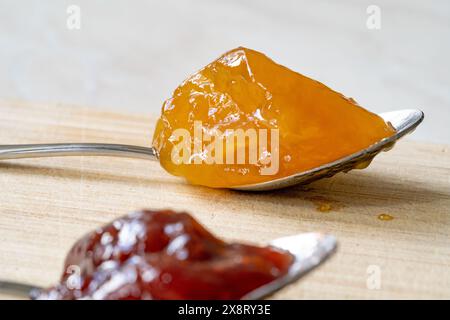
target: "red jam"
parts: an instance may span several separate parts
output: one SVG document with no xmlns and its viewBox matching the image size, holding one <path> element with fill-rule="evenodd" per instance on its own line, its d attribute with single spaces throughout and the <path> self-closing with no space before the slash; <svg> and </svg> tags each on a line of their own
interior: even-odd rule
<svg viewBox="0 0 450 320">
<path fill-rule="evenodd" d="M 66 259 L 64 272 L 58 285 L 43 291 L 35 298 L 40 299 L 239 299 L 251 291 L 286 274 L 294 258 L 288 253 L 272 247 L 264 248 L 241 244 L 226 243 L 212 235 L 187 213 L 181 212 L 144 210 L 118 219 L 99 229 L 88 234 L 77 242 L 70 251 Z"/>
</svg>

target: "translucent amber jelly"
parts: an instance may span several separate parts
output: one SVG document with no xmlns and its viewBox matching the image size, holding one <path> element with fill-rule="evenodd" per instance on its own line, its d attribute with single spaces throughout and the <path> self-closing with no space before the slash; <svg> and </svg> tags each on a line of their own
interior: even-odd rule
<svg viewBox="0 0 450 320">
<path fill-rule="evenodd" d="M 171 174 L 184 177 L 191 183 L 214 187 L 231 187 L 267 181 L 284 177 L 323 165 L 351 154 L 394 134 L 394 130 L 380 117 L 362 108 L 352 99 L 332 90 L 321 83 L 304 76 L 274 62 L 263 54 L 249 49 L 241 47 L 228 52 L 187 79 L 175 90 L 172 97 L 165 102 L 154 133 L 153 146 L 158 150 L 161 164 Z M 243 129 L 248 135 L 242 140 L 233 137 L 233 143 L 227 143 L 227 137 L 238 129 Z M 222 139 L 225 143 L 210 149 L 212 140 Z M 266 131 L 267 142 L 260 145 L 261 137 L 257 134 Z M 256 133 L 257 144 L 251 143 L 254 139 L 248 129 Z M 186 134 L 180 134 L 178 129 L 183 129 Z M 246 156 L 242 162 L 242 153 Z M 184 141 L 184 147 L 179 146 Z"/>
<path fill-rule="evenodd" d="M 239 299 L 249 292 L 286 274 L 293 261 L 292 254 L 272 247 L 258 247 L 235 243 L 229 244 L 217 239 L 188 214 L 169 211 L 154 211 L 144 210 L 116 220 L 111 223 L 88 234 L 77 242 L 70 251 L 66 259 L 64 271 L 59 284 L 54 287 L 37 294 L 36 299 L 223 299 Z"/>
</svg>

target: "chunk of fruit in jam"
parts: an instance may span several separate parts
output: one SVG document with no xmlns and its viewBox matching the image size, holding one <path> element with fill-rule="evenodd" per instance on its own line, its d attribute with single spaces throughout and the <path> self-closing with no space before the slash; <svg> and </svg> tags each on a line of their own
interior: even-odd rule
<svg viewBox="0 0 450 320">
<path fill-rule="evenodd" d="M 173 96 L 164 103 L 161 116 L 157 123 L 153 139 L 153 145 L 159 153 L 161 165 L 170 173 L 184 177 L 191 183 L 214 187 L 230 187 L 267 181 L 284 177 L 328 163 L 356 152 L 392 135 L 395 131 L 380 117 L 362 108 L 354 101 L 316 81 L 306 77 L 274 62 L 263 54 L 249 49 L 241 47 L 228 52 L 187 79 L 174 91 Z M 226 137 L 238 129 L 264 134 L 266 128 L 267 143 L 252 143 L 250 138 L 244 141 L 233 138 L 234 143 L 227 143 Z M 223 154 L 218 156 L 214 148 L 208 148 L 213 140 L 224 140 L 223 146 L 217 145 Z M 189 135 L 178 135 L 177 129 L 184 129 Z M 238 162 L 239 151 L 245 155 L 244 161 Z M 188 141 L 188 148 L 180 148 L 180 143 Z M 278 131 L 278 144 L 275 138 Z M 251 158 L 252 151 L 256 156 Z"/>
<path fill-rule="evenodd" d="M 65 264 L 65 270 L 58 285 L 42 292 L 35 298 L 40 299 L 239 299 L 249 292 L 286 274 L 294 258 L 287 252 L 271 247 L 264 248 L 241 244 L 228 244 L 216 238 L 188 214 L 183 212 L 145 210 L 121 218 L 87 235 L 78 241 L 69 252 Z"/>
</svg>

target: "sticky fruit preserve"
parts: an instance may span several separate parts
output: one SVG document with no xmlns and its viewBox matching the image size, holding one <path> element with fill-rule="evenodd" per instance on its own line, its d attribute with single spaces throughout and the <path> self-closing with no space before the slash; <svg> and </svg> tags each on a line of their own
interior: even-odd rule
<svg viewBox="0 0 450 320">
<path fill-rule="evenodd" d="M 192 216 L 183 212 L 143 210 L 116 220 L 109 224 L 90 233 L 75 243 L 67 256 L 64 270 L 59 284 L 38 294 L 33 298 L 42 299 L 239 299 L 249 292 L 286 274 L 293 261 L 293 257 L 287 252 L 271 247 L 258 247 L 235 243 L 227 243 L 215 237 L 198 223 Z"/>
<path fill-rule="evenodd" d="M 241 47 L 226 53 L 184 81 L 164 104 L 153 136 L 153 145 L 159 153 L 161 165 L 170 173 L 186 178 L 190 183 L 214 187 L 231 187 L 267 181 L 292 175 L 334 161 L 358 151 L 394 134 L 394 129 L 377 115 L 362 108 L 352 98 L 347 98 L 319 82 L 304 76 L 276 63 L 260 52 Z"/>
</svg>

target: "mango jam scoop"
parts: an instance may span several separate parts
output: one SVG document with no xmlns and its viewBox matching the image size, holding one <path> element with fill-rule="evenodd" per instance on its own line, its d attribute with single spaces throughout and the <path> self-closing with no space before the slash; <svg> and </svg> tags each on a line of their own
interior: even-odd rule
<svg viewBox="0 0 450 320">
<path fill-rule="evenodd" d="M 115 220 L 109 224 L 90 233 L 76 242 L 67 256 L 60 284 L 36 294 L 35 299 L 65 299 L 132 300 L 156 299 L 160 300 L 183 299 L 238 299 L 257 288 L 286 275 L 294 260 L 290 253 L 274 247 L 259 247 L 236 243 L 227 243 L 217 238 L 200 225 L 193 217 L 186 213 L 167 210 L 157 211 L 143 210 Z"/>
<path fill-rule="evenodd" d="M 332 90 L 321 83 L 304 76 L 274 62 L 263 54 L 256 51 L 241 47 L 228 52 L 187 79 L 174 91 L 173 96 L 163 104 L 161 116 L 157 123 L 153 139 L 153 146 L 159 153 L 160 163 L 169 173 L 186 178 L 190 183 L 214 187 L 234 187 L 282 178 L 326 164 L 352 154 L 394 134 L 395 130 L 380 117 L 362 108 L 352 99 Z"/>
</svg>

